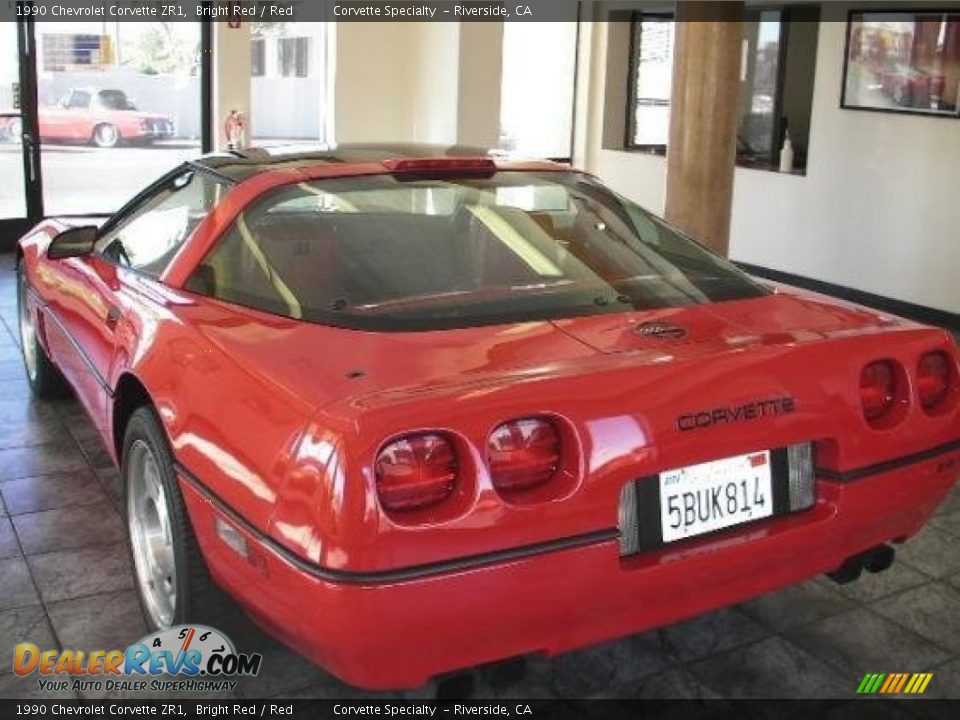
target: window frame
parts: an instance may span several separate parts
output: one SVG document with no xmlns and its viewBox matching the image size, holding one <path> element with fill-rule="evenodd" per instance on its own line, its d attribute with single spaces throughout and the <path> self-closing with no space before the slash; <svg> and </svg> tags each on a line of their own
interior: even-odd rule
<svg viewBox="0 0 960 720">
<path fill-rule="evenodd" d="M 267 55 L 267 42 L 265 37 L 251 37 L 251 77 L 266 77 Z M 255 56 L 256 62 L 253 61 Z"/>
<path fill-rule="evenodd" d="M 625 129 L 624 150 L 666 156 L 669 144 L 647 144 L 635 142 L 637 97 L 636 86 L 640 45 L 636 28 L 645 19 L 654 19 L 659 21 L 676 22 L 676 12 L 664 10 L 647 12 L 634 10 L 630 17 L 630 29 L 628 86 Z M 773 130 L 774 134 L 767 166 L 758 165 L 737 153 L 735 162 L 737 166 L 759 169 L 774 169 L 778 162 L 779 152 L 783 142 L 784 130 L 782 126 L 785 86 L 787 48 L 789 41 L 789 24 L 791 20 L 790 5 L 758 5 L 747 8 L 748 12 L 757 13 L 758 17 L 765 11 L 777 11 L 780 15 L 780 27 L 778 41 L 777 77 L 775 90 L 773 111 L 776 125 Z M 738 130 L 740 123 L 740 108 L 738 108 Z M 672 105 L 672 99 L 666 106 Z"/>
<path fill-rule="evenodd" d="M 159 282 L 175 262 L 176 254 L 191 241 L 192 233 L 184 239 L 175 255 L 163 270 L 157 274 L 117 262 L 111 256 L 104 253 L 100 243 L 107 235 L 123 228 L 138 217 L 141 210 L 153 200 L 181 175 L 190 172 L 204 176 L 209 180 L 223 186 L 227 192 L 236 184 L 233 180 L 199 163 L 189 162 L 177 166 L 138 194 L 111 216 L 98 229 L 92 254 L 102 261 L 118 269 Z"/>
<path fill-rule="evenodd" d="M 661 11 L 634 11 L 630 16 L 629 66 L 628 71 L 628 85 L 625 130 L 624 147 L 627 150 L 666 156 L 667 144 L 659 144 L 639 143 L 635 142 L 636 132 L 636 111 L 639 99 L 637 95 L 637 79 L 639 68 L 640 39 L 636 30 L 643 21 L 648 19 L 659 22 L 675 22 L 675 12 L 665 10 Z M 667 107 L 671 107 L 672 99 L 667 103 Z"/>
<path fill-rule="evenodd" d="M 278 77 L 289 78 L 310 78 L 311 63 L 310 59 L 312 38 L 308 36 L 296 36 L 294 37 L 278 37 L 276 42 L 277 72 Z M 285 54 L 291 46 L 293 50 L 289 64 L 292 71 L 288 73 L 285 63 L 286 59 Z M 301 62 L 303 72 L 301 73 Z"/>
</svg>

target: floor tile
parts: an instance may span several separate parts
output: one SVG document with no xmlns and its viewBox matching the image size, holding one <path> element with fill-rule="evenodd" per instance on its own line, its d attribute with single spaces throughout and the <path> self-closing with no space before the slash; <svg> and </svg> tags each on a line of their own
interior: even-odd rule
<svg viewBox="0 0 960 720">
<path fill-rule="evenodd" d="M 616 683 L 622 682 L 629 678 L 639 678 L 661 671 L 672 662 L 665 650 L 664 637 L 656 631 L 559 655 L 549 659 L 535 658 L 530 662 L 542 664 L 539 670 L 549 688 L 559 697 L 589 697 Z"/>
<path fill-rule="evenodd" d="M 547 673 L 535 671 L 529 660 L 522 658 L 488 665 L 475 669 L 470 676 L 474 685 L 470 698 L 476 700 L 502 700 L 509 699 L 550 700 L 559 697 L 555 689 L 549 685 Z"/>
<path fill-rule="evenodd" d="M 260 652 L 263 656 L 261 671 L 257 676 L 243 679 L 236 691 L 239 696 L 249 698 L 256 698 L 272 696 L 282 696 L 289 692 L 313 686 L 322 681 L 329 682 L 330 678 L 325 672 L 305 659 L 270 640 L 264 645 L 255 650 L 247 650 L 247 652 Z"/>
<path fill-rule="evenodd" d="M 956 511 L 937 515 L 930 521 L 930 525 L 938 529 L 948 533 L 956 537 L 960 537 L 960 511 Z"/>
<path fill-rule="evenodd" d="M 813 688 L 818 697 L 850 697 L 850 686 L 827 664 L 781 637 L 771 637 L 760 642 L 711 657 L 688 666 L 696 678 L 723 697 L 748 698 L 798 698 L 809 697 Z"/>
<path fill-rule="evenodd" d="M 901 556 L 897 556 L 892 566 L 885 571 L 878 573 L 865 572 L 855 581 L 845 584 L 832 583 L 837 591 L 845 596 L 857 601 L 868 602 L 914 587 L 929 581 L 930 577 L 922 573 L 908 564 Z"/>
<path fill-rule="evenodd" d="M 19 544 L 11 522 L 8 517 L 4 516 L 0 518 L 0 559 L 11 557 L 17 557 L 21 556 L 21 552 Z"/>
<path fill-rule="evenodd" d="M 3 581 L 0 585 L 0 610 L 40 604 L 40 599 L 32 580 L 26 563 L 22 558 L 17 557 L 0 560 L 0 577 Z"/>
<path fill-rule="evenodd" d="M 0 424 L 0 450 L 14 448 L 71 442 L 69 434 L 61 422 L 56 417 L 51 417 L 44 420 L 25 420 L 9 423 Z M 0 384 L 4 383 L 0 379 Z"/>
<path fill-rule="evenodd" d="M 679 660 L 688 661 L 723 651 L 764 638 L 768 633 L 762 626 L 735 608 L 729 608 L 701 616 L 663 629 L 667 651 Z"/>
<path fill-rule="evenodd" d="M 931 641 L 951 650 L 960 656 L 960 593 L 942 583 L 929 583 L 874 603 L 871 607 L 877 612 L 895 622 L 906 627 Z"/>
<path fill-rule="evenodd" d="M 63 551 L 28 557 L 28 563 L 43 600 L 47 602 L 76 598 L 109 591 L 125 590 L 133 587 L 133 576 L 126 544 Z"/>
<path fill-rule="evenodd" d="M 670 668 L 662 673 L 633 681 L 629 681 L 610 688 L 607 692 L 598 694 L 596 698 L 665 700 L 674 699 L 690 700 L 695 699 L 719 699 L 721 696 L 698 680 L 687 668 Z M 686 716 L 686 711 L 691 708 L 683 707 L 683 714 L 677 717 Z"/>
<path fill-rule="evenodd" d="M 924 694 L 932 699 L 960 699 L 960 658 L 956 658 L 931 670 L 934 674 Z M 952 712 L 952 718 L 956 717 L 956 707 L 948 707 L 947 712 Z"/>
<path fill-rule="evenodd" d="M 65 472 L 81 470 L 87 467 L 86 461 L 72 440 L 67 443 L 48 444 L 32 447 L 9 448 L 0 450 L 0 481 L 3 481 L 59 472 Z"/>
<path fill-rule="evenodd" d="M 76 508 L 69 508 L 12 516 L 13 522 L 25 554 L 34 555 L 59 550 L 118 543 L 123 541 L 126 535 L 124 525 L 114 507 L 107 503 Z"/>
<path fill-rule="evenodd" d="M 57 417 L 57 413 L 53 403 L 49 402 L 12 398 L 10 399 L 0 399 L 0 425 L 6 425 L 38 420 L 43 421 L 48 421 Z"/>
<path fill-rule="evenodd" d="M 26 642 L 34 644 L 42 651 L 47 650 L 58 649 L 57 643 L 42 606 L 37 604 L 8 610 L 0 612 L 0 674 L 12 671 L 13 654 L 15 645 Z"/>
<path fill-rule="evenodd" d="M 0 483 L 0 492 L 11 515 L 105 503 L 108 499 L 99 481 L 93 473 L 87 470 L 72 473 L 58 473 L 42 476 L 8 481 Z"/>
<path fill-rule="evenodd" d="M 295 691 L 288 691 L 272 697 L 294 700 L 314 699 L 333 700 L 360 700 L 387 701 L 401 697 L 399 693 L 366 691 L 351 687 L 340 682 L 331 677 L 326 680 Z M 238 694 L 241 689 L 242 684 L 238 689 Z"/>
<path fill-rule="evenodd" d="M 920 668 L 928 667 L 949 659 L 950 653 L 913 632 L 865 608 L 858 609 L 815 623 L 790 629 L 785 632 L 788 638 L 816 657 L 854 676 L 858 673 L 876 672 L 880 669 L 893 667 Z"/>
<path fill-rule="evenodd" d="M 68 700 L 77 698 L 73 691 L 45 691 L 40 689 L 37 674 L 32 674 L 26 677 L 20 677 L 12 673 L 0 675 L 0 698 L 31 700 L 47 699 L 52 700 Z"/>
<path fill-rule="evenodd" d="M 933 527 L 927 526 L 926 528 L 902 545 L 897 547 L 897 554 L 909 563 L 921 571 L 936 577 L 946 576 L 960 571 L 960 538 Z"/>
<path fill-rule="evenodd" d="M 95 595 L 84 598 L 50 603 L 47 607 L 52 625 L 63 647 L 94 649 L 124 649 L 144 636 L 146 631 L 141 611 L 134 591 Z"/>
<path fill-rule="evenodd" d="M 945 514 L 955 512 L 960 512 L 960 482 L 958 482 L 951 491 L 937 510 L 937 514 Z"/>
<path fill-rule="evenodd" d="M 26 378 L 22 360 L 17 357 L 12 358 L 4 356 L 0 358 L 0 382 L 10 380 L 25 380 Z"/>
<path fill-rule="evenodd" d="M 785 628 L 818 620 L 846 611 L 854 607 L 854 602 L 840 594 L 821 581 L 815 580 L 788 587 L 741 604 L 740 608 L 747 614 L 773 631 L 779 631 Z"/>
</svg>

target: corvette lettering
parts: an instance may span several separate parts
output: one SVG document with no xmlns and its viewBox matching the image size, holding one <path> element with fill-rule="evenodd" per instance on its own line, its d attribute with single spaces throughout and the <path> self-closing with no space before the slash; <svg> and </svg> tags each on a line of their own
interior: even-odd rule
<svg viewBox="0 0 960 720">
<path fill-rule="evenodd" d="M 688 431 L 736 422 L 747 421 L 778 416 L 793 413 L 797 407 L 794 397 L 785 396 L 747 403 L 735 406 L 726 406 L 680 415 L 676 421 L 677 430 Z"/>
</svg>

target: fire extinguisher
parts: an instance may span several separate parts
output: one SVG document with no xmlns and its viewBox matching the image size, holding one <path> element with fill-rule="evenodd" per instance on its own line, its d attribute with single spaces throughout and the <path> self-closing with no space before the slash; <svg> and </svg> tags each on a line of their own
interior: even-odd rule
<svg viewBox="0 0 960 720">
<path fill-rule="evenodd" d="M 246 146 L 246 120 L 244 114 L 235 110 L 231 110 L 226 119 L 224 128 L 228 149 L 235 150 L 243 150 Z"/>
</svg>

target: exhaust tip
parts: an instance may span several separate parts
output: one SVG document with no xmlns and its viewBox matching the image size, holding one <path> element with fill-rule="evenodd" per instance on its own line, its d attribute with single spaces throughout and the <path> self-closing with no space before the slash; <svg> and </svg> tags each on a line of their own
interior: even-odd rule
<svg viewBox="0 0 960 720">
<path fill-rule="evenodd" d="M 892 566 L 895 556 L 894 548 L 889 545 L 884 544 L 847 558 L 837 570 L 827 573 L 827 577 L 839 584 L 846 584 L 857 580 L 864 570 L 871 573 L 877 573 L 887 570 Z"/>
</svg>

